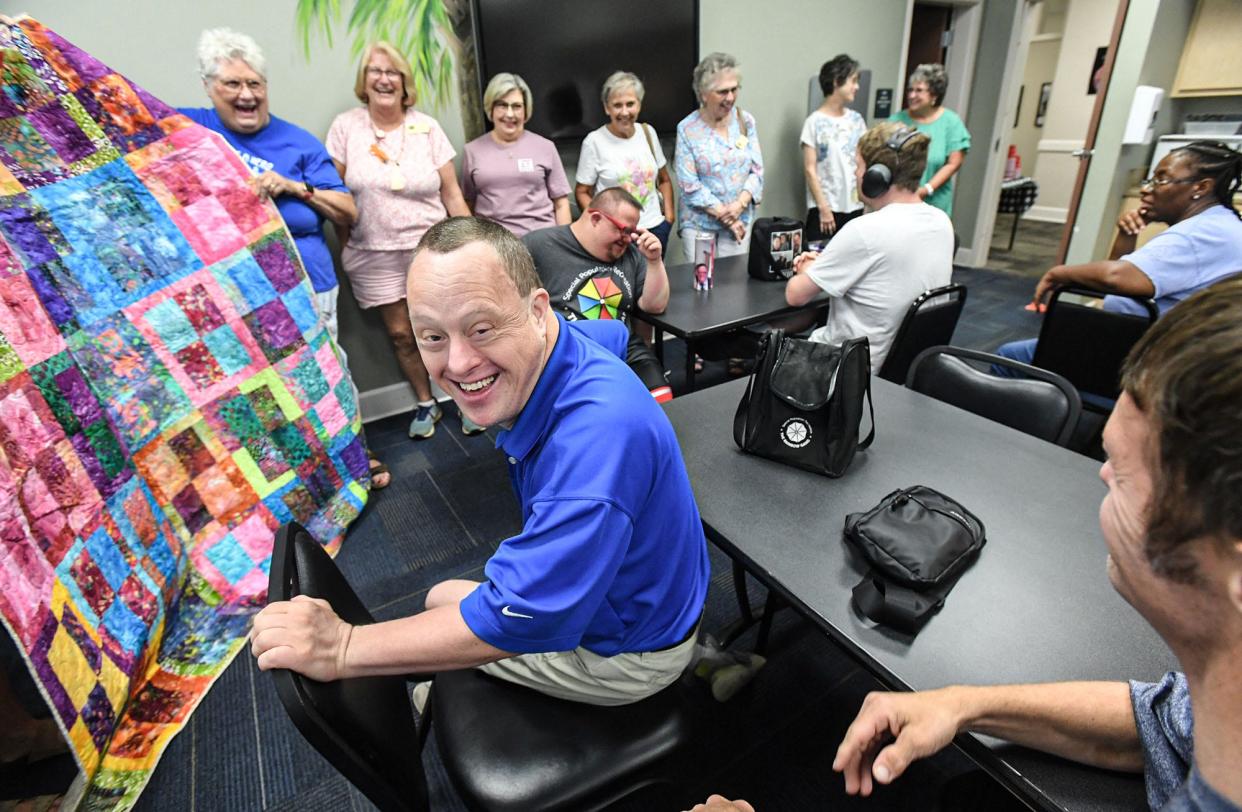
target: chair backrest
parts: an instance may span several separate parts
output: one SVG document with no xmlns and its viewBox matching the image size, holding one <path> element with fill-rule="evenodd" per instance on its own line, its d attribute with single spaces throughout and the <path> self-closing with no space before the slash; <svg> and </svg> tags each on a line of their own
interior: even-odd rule
<svg viewBox="0 0 1242 812">
<path fill-rule="evenodd" d="M 285 669 L 271 671 L 281 701 L 297 728 L 312 746 L 381 810 L 423 811 L 429 808 L 419 737 L 406 680 L 401 676 L 356 678 L 322 683 Z M 288 600 L 299 594 L 326 600 L 341 618 L 352 624 L 368 624 L 374 620 L 320 544 L 295 522 L 281 527 L 276 536 L 269 578 L 269 601 Z"/>
<path fill-rule="evenodd" d="M 894 338 L 884 362 L 879 371 L 879 377 L 894 383 L 901 384 L 905 381 L 910 364 L 919 353 L 931 346 L 949 344 L 967 297 L 967 288 L 960 284 L 951 284 L 922 293 L 913 301 Z"/>
<path fill-rule="evenodd" d="M 1160 315 L 1152 299 L 1131 297 L 1148 312 L 1143 316 L 1107 311 L 1100 308 L 1064 300 L 1063 296 L 1071 294 L 1100 300 L 1107 294 L 1082 288 L 1062 287 L 1052 292 L 1044 317 L 1032 364 L 1061 375 L 1083 392 L 1115 400 L 1120 394 L 1119 374 L 1122 363 L 1132 347 Z"/>
<path fill-rule="evenodd" d="M 1063 446 L 1068 445 L 1081 412 L 1079 393 L 1068 381 L 1056 374 L 996 355 L 957 347 L 937 346 L 923 351 L 912 363 L 905 384 L 911 389 L 1026 433 Z M 1026 377 L 1000 377 L 973 367 L 965 359 L 1008 368 Z"/>
</svg>

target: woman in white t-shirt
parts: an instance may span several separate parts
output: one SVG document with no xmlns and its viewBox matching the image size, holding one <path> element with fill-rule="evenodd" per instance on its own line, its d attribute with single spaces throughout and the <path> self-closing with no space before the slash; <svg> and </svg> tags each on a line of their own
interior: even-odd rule
<svg viewBox="0 0 1242 812">
<path fill-rule="evenodd" d="M 863 212 L 863 204 L 859 197 L 855 175 L 855 165 L 858 141 L 866 130 L 865 121 L 858 112 L 846 106 L 854 101 L 858 88 L 859 62 L 843 53 L 824 63 L 819 74 L 819 82 L 825 96 L 823 103 L 805 121 L 800 138 L 807 189 L 807 212 L 804 243 L 829 240 L 842 225 Z"/>
<path fill-rule="evenodd" d="M 634 73 L 618 71 L 608 77 L 602 88 L 601 100 L 610 122 L 586 135 L 582 145 L 576 173 L 575 198 L 584 211 L 594 195 L 605 188 L 620 187 L 632 195 L 643 205 L 638 226 L 655 234 L 665 250 L 675 215 L 675 205 L 671 180 L 666 167 L 666 160 L 654 128 L 639 121 L 644 90 L 643 84 Z"/>
</svg>

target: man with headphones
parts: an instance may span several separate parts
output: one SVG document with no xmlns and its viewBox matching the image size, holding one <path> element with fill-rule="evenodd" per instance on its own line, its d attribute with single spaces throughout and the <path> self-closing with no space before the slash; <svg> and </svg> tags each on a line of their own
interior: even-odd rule
<svg viewBox="0 0 1242 812">
<path fill-rule="evenodd" d="M 812 340 L 835 344 L 864 335 L 870 339 L 872 373 L 880 370 L 901 321 L 913 300 L 924 291 L 950 283 L 954 238 L 951 221 L 942 211 L 923 202 L 917 191 L 926 164 L 929 138 L 899 122 L 885 122 L 870 128 L 858 144 L 858 187 L 868 213 L 847 223 L 821 253 L 807 252 L 795 258 L 793 277 L 787 282 L 786 299 L 791 306 L 802 306 L 825 290 L 832 298 L 827 324 L 810 335 Z"/>
</svg>

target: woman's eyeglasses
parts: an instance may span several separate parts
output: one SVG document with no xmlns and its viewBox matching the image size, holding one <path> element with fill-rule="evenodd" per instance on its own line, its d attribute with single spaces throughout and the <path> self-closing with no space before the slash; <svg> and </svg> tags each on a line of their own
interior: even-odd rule
<svg viewBox="0 0 1242 812">
<path fill-rule="evenodd" d="M 262 95 L 265 91 L 266 85 L 265 81 L 259 80 L 251 80 L 243 81 L 235 79 L 227 79 L 229 80 L 217 79 L 218 85 L 230 95 L 239 95 L 244 88 L 250 91 L 252 95 Z"/>
<path fill-rule="evenodd" d="M 374 66 L 368 66 L 365 72 L 368 77 L 375 78 L 383 77 L 392 80 L 396 80 L 400 78 L 402 74 L 398 70 L 392 69 L 385 69 Z"/>
<path fill-rule="evenodd" d="M 1139 188 L 1148 187 L 1156 188 L 1172 184 L 1189 184 L 1197 182 L 1199 178 L 1185 178 L 1149 177 L 1142 180 L 1139 184 Z"/>
<path fill-rule="evenodd" d="M 500 110 L 515 113 L 519 113 L 523 112 L 525 107 L 524 102 L 512 102 L 496 101 L 493 105 L 493 110 Z"/>
</svg>

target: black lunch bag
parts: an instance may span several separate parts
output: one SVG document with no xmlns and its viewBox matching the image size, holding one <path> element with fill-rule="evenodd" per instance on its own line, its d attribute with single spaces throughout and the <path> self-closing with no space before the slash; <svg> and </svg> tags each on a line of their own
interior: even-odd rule
<svg viewBox="0 0 1242 812">
<path fill-rule="evenodd" d="M 858 436 L 862 417 L 864 395 L 870 408 L 870 344 L 865 336 L 835 345 L 786 337 L 783 330 L 772 330 L 762 338 L 755 369 L 736 412 L 733 431 L 736 444 L 746 452 L 833 477 L 841 477 L 859 449 L 870 445 L 875 436 L 874 410 L 871 406 L 869 435 L 860 442 Z"/>
<path fill-rule="evenodd" d="M 974 560 L 986 542 L 985 528 L 980 520 L 957 501 L 929 487 L 920 485 L 896 490 L 884 497 L 877 506 L 865 512 L 848 514 L 844 529 L 845 538 L 868 562 L 870 570 L 852 592 L 853 601 L 860 612 L 873 620 L 910 634 L 914 633 L 938 610 L 962 573 Z"/>
<path fill-rule="evenodd" d="M 793 260 L 802 249 L 802 221 L 785 217 L 764 217 L 756 219 L 752 228 L 748 262 L 748 272 L 750 277 L 763 281 L 781 281 L 789 279 L 793 274 Z"/>
</svg>

